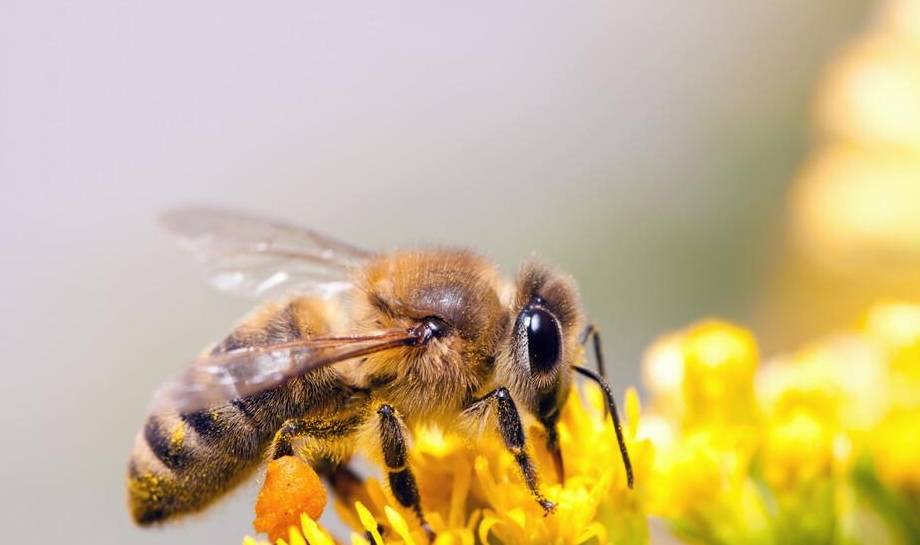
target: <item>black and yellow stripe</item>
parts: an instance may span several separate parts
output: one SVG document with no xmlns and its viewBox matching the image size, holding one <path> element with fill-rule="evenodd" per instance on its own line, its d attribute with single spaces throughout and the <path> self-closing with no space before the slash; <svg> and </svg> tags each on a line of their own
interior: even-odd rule
<svg viewBox="0 0 920 545">
<path fill-rule="evenodd" d="M 128 495 L 132 515 L 139 524 L 157 523 L 177 515 L 201 509 L 245 478 L 260 462 L 266 449 L 279 428 L 287 419 L 325 412 L 341 404 L 353 393 L 332 369 L 319 369 L 268 391 L 232 401 L 213 409 L 183 414 L 151 414 L 137 437 L 128 470 Z M 321 330 L 321 317 L 314 302 L 299 299 L 283 304 L 270 305 L 239 326 L 212 351 L 218 353 L 241 347 L 287 342 Z"/>
</svg>

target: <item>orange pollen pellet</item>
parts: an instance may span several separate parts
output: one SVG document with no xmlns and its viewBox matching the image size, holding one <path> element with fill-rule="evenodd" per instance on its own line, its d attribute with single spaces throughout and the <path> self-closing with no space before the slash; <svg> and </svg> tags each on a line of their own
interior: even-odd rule
<svg viewBox="0 0 920 545">
<path fill-rule="evenodd" d="M 266 532 L 273 543 L 279 538 L 287 538 L 289 526 L 299 527 L 301 512 L 316 520 L 321 514 L 327 501 L 327 495 L 319 477 L 310 465 L 295 456 L 285 456 L 271 461 L 268 465 L 264 482 L 257 499 L 255 507 L 256 517 L 252 525 L 257 532 Z"/>
</svg>

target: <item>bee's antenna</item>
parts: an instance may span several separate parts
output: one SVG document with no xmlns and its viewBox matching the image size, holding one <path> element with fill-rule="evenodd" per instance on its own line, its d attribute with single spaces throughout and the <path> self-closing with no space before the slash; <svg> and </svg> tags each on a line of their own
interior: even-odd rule
<svg viewBox="0 0 920 545">
<path fill-rule="evenodd" d="M 600 334 L 598 330 L 593 324 L 589 324 L 583 331 L 579 339 L 580 344 L 585 345 L 590 337 L 593 342 L 593 349 L 595 354 L 595 358 L 599 373 L 602 378 L 606 379 L 606 371 L 601 343 Z"/>
<path fill-rule="evenodd" d="M 594 381 L 600 386 L 604 393 L 606 398 L 607 404 L 613 423 L 627 478 L 628 487 L 632 490 L 634 482 L 633 470 L 626 446 L 620 421 L 612 391 L 605 379 L 595 372 L 584 367 L 573 365 L 573 369 L 582 375 Z"/>
</svg>

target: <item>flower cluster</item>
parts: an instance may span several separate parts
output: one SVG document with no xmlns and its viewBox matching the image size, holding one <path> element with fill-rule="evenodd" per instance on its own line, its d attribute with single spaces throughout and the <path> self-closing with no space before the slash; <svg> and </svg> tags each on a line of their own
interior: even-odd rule
<svg viewBox="0 0 920 545">
<path fill-rule="evenodd" d="M 916 265 L 920 256 L 920 218 L 914 205 L 920 198 L 920 87 L 920 0 L 887 0 L 881 4 L 875 23 L 857 40 L 846 47 L 828 69 L 816 96 L 815 107 L 819 144 L 793 188 L 793 227 L 797 238 L 808 251 L 834 266 L 869 268 L 882 264 L 889 268 L 893 266 Z"/>
<path fill-rule="evenodd" d="M 542 491 L 557 504 L 554 514 L 546 516 L 522 482 L 516 463 L 498 437 L 486 436 L 474 445 L 433 428 L 417 429 L 409 463 L 417 479 L 428 521 L 436 535 L 436 545 L 487 543 L 518 544 L 579 544 L 584 543 L 639 544 L 648 543 L 648 520 L 643 508 L 643 484 L 649 472 L 652 452 L 648 441 L 637 439 L 640 409 L 637 393 L 629 389 L 625 401 L 625 435 L 639 487 L 629 490 L 612 426 L 605 412 L 605 402 L 599 389 L 592 385 L 571 394 L 559 423 L 559 436 L 565 467 L 565 483 L 556 481 L 553 461 L 544 447 L 546 434 L 538 424 L 528 427 L 527 434 L 541 478 Z M 428 539 L 413 513 L 399 505 L 377 479 L 371 478 L 363 485 L 362 500 L 353 505 L 335 504 L 338 516 L 353 529 L 352 544 L 428 544 Z M 288 545 L 332 545 L 334 539 L 305 514 L 299 528 L 291 526 L 288 540 L 277 540 Z M 246 545 L 257 543 L 249 537 Z"/>
<path fill-rule="evenodd" d="M 640 432 L 652 438 L 656 450 L 650 482 L 650 512 L 667 520 L 677 535 L 692 542 L 773 544 L 788 543 L 920 543 L 920 385 L 920 306 L 890 303 L 873 308 L 859 331 L 828 338 L 760 367 L 756 345 L 750 333 L 726 323 L 709 321 L 660 339 L 649 351 L 643 367 L 652 396 L 650 413 L 643 416 Z"/>
</svg>

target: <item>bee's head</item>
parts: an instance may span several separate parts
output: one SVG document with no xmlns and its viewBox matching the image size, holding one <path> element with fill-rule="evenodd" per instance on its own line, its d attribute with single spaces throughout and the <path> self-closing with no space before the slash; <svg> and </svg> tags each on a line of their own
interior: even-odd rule
<svg viewBox="0 0 920 545">
<path fill-rule="evenodd" d="M 508 348 L 499 366 L 497 380 L 507 383 L 515 398 L 526 404 L 531 411 L 545 420 L 553 420 L 558 414 L 559 407 L 566 397 L 572 380 L 572 366 L 581 359 L 582 349 L 577 337 L 584 324 L 579 297 L 573 281 L 567 276 L 537 262 L 529 262 L 522 267 L 515 282 L 515 291 L 510 307 L 515 318 L 508 339 Z"/>
</svg>

